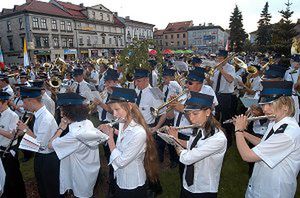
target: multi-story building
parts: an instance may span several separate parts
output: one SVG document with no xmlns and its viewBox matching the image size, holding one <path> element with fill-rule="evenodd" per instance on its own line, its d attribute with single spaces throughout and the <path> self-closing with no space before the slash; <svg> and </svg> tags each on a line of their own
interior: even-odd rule
<svg viewBox="0 0 300 198">
<path fill-rule="evenodd" d="M 190 49 L 193 49 L 199 52 L 215 52 L 219 49 L 224 49 L 228 38 L 229 36 L 227 32 L 220 26 L 216 26 L 210 23 L 207 25 L 203 25 L 195 26 L 188 28 L 188 45 Z"/>
<path fill-rule="evenodd" d="M 153 37 L 157 44 L 157 47 L 162 50 L 163 48 L 163 42 L 164 44 L 163 36 L 164 30 L 159 30 L 155 28 L 153 35 Z"/>
<path fill-rule="evenodd" d="M 119 17 L 118 17 L 125 26 L 126 28 L 125 33 L 126 45 L 127 45 L 131 44 L 134 38 L 138 40 L 151 39 L 153 39 L 153 28 L 155 25 L 147 23 L 136 21 L 129 18 L 131 17 L 127 16 L 125 18 Z"/>
<path fill-rule="evenodd" d="M 169 23 L 167 27 L 165 29 L 163 35 L 163 46 L 164 48 L 177 49 L 187 49 L 188 47 L 188 31 L 187 33 L 188 28 L 189 28 L 193 26 L 193 22 L 191 21 L 185 21 L 181 22 Z"/>
<path fill-rule="evenodd" d="M 17 5 L 12 9 L 3 9 L 0 15 L 0 40 L 5 62 L 7 64 L 11 63 L 18 64 L 23 64 L 23 41 L 25 37 L 28 45 L 28 53 L 30 57 L 30 62 L 46 62 L 53 61 L 55 58 L 60 57 L 66 60 L 72 60 L 80 58 L 106 56 L 113 55 L 125 47 L 125 26 L 114 15 L 114 14 L 102 5 L 98 5 L 91 7 L 84 7 L 83 4 L 77 5 L 62 2 L 55 0 L 48 2 L 43 2 L 35 0 L 26 0 L 25 4 L 19 6 Z"/>
</svg>

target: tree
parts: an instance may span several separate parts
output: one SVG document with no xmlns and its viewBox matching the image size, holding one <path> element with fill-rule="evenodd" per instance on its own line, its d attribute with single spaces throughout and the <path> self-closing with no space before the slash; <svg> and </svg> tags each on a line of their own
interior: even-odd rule
<svg viewBox="0 0 300 198">
<path fill-rule="evenodd" d="M 230 48 L 232 51 L 239 52 L 243 50 L 244 43 L 247 37 L 247 35 L 243 27 L 242 18 L 242 14 L 239 10 L 237 4 L 236 7 L 235 7 L 231 17 L 230 18 L 230 23 L 229 27 L 230 29 Z"/>
<path fill-rule="evenodd" d="M 294 12 L 290 10 L 290 6 L 293 4 L 288 1 L 285 4 L 287 9 L 279 11 L 280 14 L 281 12 L 282 18 L 278 23 L 274 24 L 272 38 L 272 44 L 271 46 L 273 50 L 274 51 L 278 53 L 283 54 L 286 56 L 289 56 L 292 43 L 292 39 L 297 35 L 295 30 L 294 29 L 295 26 L 290 19 L 292 15 Z"/>
<path fill-rule="evenodd" d="M 272 39 L 272 28 L 270 24 L 271 16 L 268 12 L 269 5 L 267 1 L 264 7 L 260 16 L 261 16 L 261 18 L 258 22 L 258 28 L 257 33 L 256 44 L 260 52 L 266 52 L 268 48 L 271 43 Z"/>
</svg>

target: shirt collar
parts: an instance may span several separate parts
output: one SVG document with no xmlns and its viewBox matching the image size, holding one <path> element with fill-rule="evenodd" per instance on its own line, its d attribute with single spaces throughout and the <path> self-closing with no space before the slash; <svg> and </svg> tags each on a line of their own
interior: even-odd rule
<svg viewBox="0 0 300 198">
<path fill-rule="evenodd" d="M 35 118 L 36 118 L 43 113 L 46 109 L 45 105 L 43 105 L 39 110 L 34 113 Z"/>
<path fill-rule="evenodd" d="M 274 123 L 273 127 L 272 127 L 275 132 L 282 124 L 288 123 L 286 124 L 288 124 L 294 121 L 295 122 L 296 122 L 295 118 L 291 117 L 286 117 L 280 120 L 280 121 L 276 123 L 274 121 Z"/>
</svg>

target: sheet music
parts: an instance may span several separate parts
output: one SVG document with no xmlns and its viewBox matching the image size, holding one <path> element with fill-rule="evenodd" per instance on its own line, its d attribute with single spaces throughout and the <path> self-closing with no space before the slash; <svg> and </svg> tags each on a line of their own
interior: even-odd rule
<svg viewBox="0 0 300 198">
<path fill-rule="evenodd" d="M 167 143 L 174 146 L 178 146 L 182 148 L 182 149 L 186 149 L 186 147 L 184 146 L 179 142 L 172 136 L 165 133 L 157 132 L 157 135 L 160 137 Z"/>
<path fill-rule="evenodd" d="M 250 108 L 252 105 L 256 105 L 257 107 L 258 103 L 258 100 L 260 99 L 250 98 L 244 97 L 239 99 L 241 100 L 241 101 L 246 108 Z"/>
<path fill-rule="evenodd" d="M 36 152 L 38 152 L 40 148 L 40 144 L 37 141 L 37 140 L 30 136 L 26 134 L 25 134 L 22 139 L 20 143 L 19 148 L 20 149 Z"/>
</svg>

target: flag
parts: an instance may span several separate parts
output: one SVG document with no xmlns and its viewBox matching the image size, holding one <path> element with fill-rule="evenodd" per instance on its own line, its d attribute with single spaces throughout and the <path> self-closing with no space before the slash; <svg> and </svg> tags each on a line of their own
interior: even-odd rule
<svg viewBox="0 0 300 198">
<path fill-rule="evenodd" d="M 24 38 L 24 46 L 23 50 L 24 50 L 23 54 L 24 58 L 24 67 L 30 66 L 29 65 L 29 59 L 27 51 L 27 45 L 26 38 Z"/>
<path fill-rule="evenodd" d="M 228 51 L 229 51 L 229 43 L 230 43 L 228 38 L 226 43 L 225 50 Z"/>
<path fill-rule="evenodd" d="M 0 69 L 3 70 L 4 70 L 5 67 L 3 55 L 2 50 L 0 45 Z"/>
</svg>

